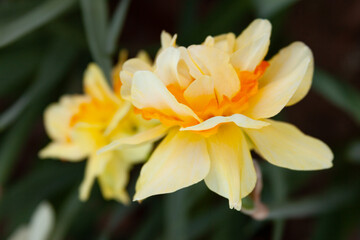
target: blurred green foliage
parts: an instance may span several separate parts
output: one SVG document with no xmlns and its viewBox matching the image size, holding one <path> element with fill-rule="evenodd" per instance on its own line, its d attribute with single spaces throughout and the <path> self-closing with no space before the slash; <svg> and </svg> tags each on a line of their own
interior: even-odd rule
<svg viewBox="0 0 360 240">
<path fill-rule="evenodd" d="M 48 141 L 40 130 L 43 109 L 65 93 L 81 91 L 82 72 L 88 62 L 95 61 L 100 65 L 109 80 L 112 65 L 120 48 L 124 47 L 119 39 L 131 0 L 112 1 L 100 0 L 16 0 L 5 0 L 0 3 L 0 96 L 2 100 L 0 120 L 1 141 L 0 146 L 0 238 L 4 239 L 19 226 L 28 221 L 37 204 L 46 198 L 55 206 L 57 217 L 52 240 L 71 239 L 232 239 L 251 239 L 258 235 L 282 239 L 287 220 L 309 217 L 314 219 L 312 239 L 347 239 L 356 229 L 360 222 L 360 211 L 358 207 L 360 185 L 358 173 L 352 166 L 360 164 L 359 140 L 335 148 L 335 166 L 326 177 L 326 188 L 318 192 L 310 192 L 294 198 L 295 193 L 323 176 L 315 172 L 298 172 L 277 168 L 264 162 L 260 162 L 264 180 L 263 201 L 269 206 L 270 212 L 268 219 L 257 221 L 237 211 L 228 209 L 227 201 L 212 193 L 201 183 L 169 195 L 150 198 L 141 204 L 133 203 L 127 207 L 113 201 L 104 201 L 97 187 L 93 190 L 92 197 L 85 203 L 79 202 L 77 189 L 84 173 L 84 164 L 37 159 L 37 151 Z M 286 39 L 283 30 L 284 17 L 296 0 L 245 0 L 241 1 L 233 0 L 216 1 L 203 17 L 199 18 L 200 6 L 205 2 L 198 0 L 187 0 L 182 2 L 178 24 L 179 42 L 184 45 L 202 41 L 206 35 L 218 34 L 243 28 L 255 17 L 266 17 L 272 21 L 274 28 L 270 53 L 276 52 Z M 360 93 L 350 85 L 317 68 L 314 79 L 314 91 L 322 95 L 329 103 L 338 107 L 340 112 L 346 112 L 357 125 L 360 121 Z M 139 169 L 135 168 L 129 188 L 130 193 L 134 191 L 134 183 Z M 37 139 L 33 144 L 30 139 Z M 286 110 L 282 117 L 286 118 Z"/>
</svg>

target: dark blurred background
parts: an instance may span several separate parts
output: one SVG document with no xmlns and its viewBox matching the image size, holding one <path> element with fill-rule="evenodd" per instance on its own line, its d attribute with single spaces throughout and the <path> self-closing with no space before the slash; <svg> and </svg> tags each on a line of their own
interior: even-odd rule
<svg viewBox="0 0 360 240">
<path fill-rule="evenodd" d="M 0 233 L 0 239 L 6 239 L 9 234 L 22 224 L 27 223 L 36 206 L 45 198 L 55 207 L 56 223 L 52 239 L 274 239 L 314 240 L 331 239 L 360 239 L 360 127 L 360 0 L 354 0 L 195 0 L 120 0 L 1 0 L 0 5 Z M 45 133 L 42 120 L 42 112 L 49 103 L 57 101 L 62 94 L 82 93 L 82 74 L 88 63 L 95 60 L 109 75 L 111 66 L 116 63 L 119 50 L 126 47 L 133 58 L 140 49 L 145 49 L 153 58 L 160 45 L 160 32 L 165 30 L 172 34 L 178 33 L 178 45 L 199 44 L 209 35 L 233 32 L 238 35 L 254 18 L 269 18 L 273 26 L 270 49 L 267 59 L 293 41 L 303 41 L 313 50 L 316 68 L 312 90 L 304 100 L 281 113 L 280 118 L 296 125 L 304 132 L 328 143 L 335 153 L 334 167 L 328 170 L 309 172 L 299 172 L 277 168 L 259 159 L 264 181 L 262 200 L 270 209 L 269 217 L 259 222 L 240 212 L 228 209 L 228 201 L 208 190 L 202 183 L 169 195 L 151 197 L 141 204 L 133 203 L 126 207 L 114 201 L 104 201 L 96 185 L 88 202 L 82 203 L 77 200 L 77 188 L 83 176 L 85 163 L 70 163 L 53 160 L 38 160 L 37 153 L 49 140 Z M 133 168 L 129 190 L 132 194 L 140 166 Z"/>
</svg>

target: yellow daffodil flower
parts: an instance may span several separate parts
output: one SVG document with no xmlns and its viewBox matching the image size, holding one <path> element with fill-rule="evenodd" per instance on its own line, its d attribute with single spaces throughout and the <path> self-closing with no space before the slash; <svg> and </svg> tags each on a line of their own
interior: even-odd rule
<svg viewBox="0 0 360 240">
<path fill-rule="evenodd" d="M 156 59 L 154 67 L 139 59 L 131 59 L 125 62 L 120 75 L 122 83 L 121 92 L 122 96 L 133 104 L 138 112 L 146 119 L 158 119 L 163 124 L 145 132 L 126 138 L 118 139 L 101 150 L 105 152 L 121 145 L 138 144 L 149 142 L 166 136 L 142 168 L 136 187 L 135 200 L 141 200 L 153 195 L 169 193 L 204 180 L 209 189 L 228 199 L 230 208 L 241 209 L 241 199 L 248 195 L 254 188 L 257 178 L 250 152 L 252 148 L 265 159 L 274 165 L 297 170 L 311 170 L 328 168 L 332 166 L 333 155 L 328 146 L 319 140 L 306 135 L 291 124 L 268 119 L 278 114 L 285 106 L 293 105 L 302 99 L 309 90 L 312 80 L 314 66 L 312 52 L 304 43 L 298 42 L 293 43 L 283 49 L 269 61 L 263 61 L 270 43 L 271 25 L 269 21 L 258 19 L 253 22 L 237 37 L 232 33 L 207 38 L 203 44 L 186 47 L 176 46 L 176 36 L 172 38 L 166 33 L 162 34 L 162 48 Z"/>
<path fill-rule="evenodd" d="M 46 131 L 53 141 L 40 152 L 40 157 L 45 158 L 58 158 L 68 161 L 78 161 L 88 158 L 86 168 L 85 177 L 80 188 L 80 198 L 85 201 L 88 197 L 92 186 L 95 179 L 98 178 L 103 195 L 107 199 L 115 199 L 125 203 L 129 203 L 129 197 L 126 190 L 126 186 L 128 181 L 130 168 L 134 164 L 145 160 L 152 147 L 151 143 L 141 145 L 129 148 L 118 149 L 99 155 L 96 152 L 102 147 L 108 144 L 113 140 L 123 137 L 130 136 L 154 126 L 154 122 L 145 120 L 140 116 L 135 114 L 130 103 L 123 100 L 120 96 L 120 91 L 121 82 L 118 76 L 124 61 L 120 60 L 119 64 L 115 67 L 113 73 L 114 91 L 107 85 L 104 75 L 98 66 L 94 64 L 90 64 L 87 69 L 84 76 L 84 95 L 66 96 L 62 97 L 59 103 L 51 104 L 45 112 L 44 118 Z M 127 56 L 123 51 L 119 59 L 123 59 Z"/>
</svg>

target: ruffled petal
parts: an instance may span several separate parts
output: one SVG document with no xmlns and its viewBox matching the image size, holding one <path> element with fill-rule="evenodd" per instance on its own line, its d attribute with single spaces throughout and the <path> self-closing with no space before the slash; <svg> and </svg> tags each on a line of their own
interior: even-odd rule
<svg viewBox="0 0 360 240">
<path fill-rule="evenodd" d="M 84 75 L 84 92 L 93 98 L 103 102 L 108 101 L 118 102 L 119 100 L 109 87 L 105 79 L 106 79 L 103 73 L 99 67 L 95 64 L 89 64 L 89 65 Z"/>
<path fill-rule="evenodd" d="M 136 193 L 133 200 L 141 200 L 150 196 L 160 194 L 173 192 L 196 183 L 204 179 L 209 170 L 210 162 L 205 140 L 199 135 L 187 132 L 180 132 L 175 129 L 164 139 L 156 149 L 148 161 L 143 165 L 136 187 Z"/>
<path fill-rule="evenodd" d="M 236 40 L 235 51 L 231 57 L 231 62 L 234 67 L 240 71 L 253 71 L 264 58 L 268 50 L 270 42 L 271 28 L 271 24 L 268 20 L 258 19 L 252 22 L 239 36 Z"/>
<path fill-rule="evenodd" d="M 205 182 L 209 189 L 224 197 L 229 199 L 229 206 L 237 210 L 241 210 L 241 199 L 249 194 L 254 188 L 257 180 L 255 171 L 249 149 L 247 145 L 246 140 L 240 128 L 233 124 L 228 124 L 220 127 L 217 133 L 207 138 L 208 147 L 211 163 L 209 174 L 205 177 Z"/>
<path fill-rule="evenodd" d="M 294 126 L 290 124 L 282 122 L 270 120 L 265 120 L 272 125 L 270 125 L 261 129 L 254 130 L 250 129 L 244 129 L 254 144 L 256 151 L 271 163 L 278 166 L 296 170 L 314 170 L 328 168 L 332 166 L 333 154 L 328 146 L 320 140 L 306 135 Z"/>
<path fill-rule="evenodd" d="M 166 135 L 166 134 L 169 130 L 169 128 L 163 125 L 159 125 L 155 127 L 148 130 L 143 131 L 131 136 L 122 138 L 114 141 L 111 143 L 105 146 L 98 151 L 98 154 L 115 149 L 116 148 L 123 148 L 130 147 L 133 145 L 138 145 L 156 141 Z"/>
<path fill-rule="evenodd" d="M 130 199 L 126 189 L 127 183 L 128 185 L 129 177 L 130 165 L 121 159 L 119 155 L 116 158 L 115 154 L 114 157 L 109 160 L 104 169 L 99 175 L 99 181 L 102 193 L 105 199 L 115 199 L 127 205 L 130 201 Z"/>
<path fill-rule="evenodd" d="M 202 131 L 211 129 L 219 125 L 219 124 L 228 123 L 232 122 L 233 123 L 240 127 L 245 128 L 259 129 L 268 125 L 269 125 L 269 123 L 262 121 L 258 120 L 254 120 L 244 115 L 240 114 L 236 114 L 227 117 L 223 116 L 219 116 L 213 117 L 208 119 L 203 122 L 193 126 L 182 128 L 179 130 L 184 131 Z"/>
<path fill-rule="evenodd" d="M 249 101 L 249 106 L 244 114 L 252 118 L 270 118 L 278 113 L 288 104 L 292 104 L 301 99 L 308 90 L 311 83 L 311 79 L 313 66 L 313 58 L 311 52 L 307 46 L 300 42 L 296 42 L 283 49 L 270 61 L 270 65 L 263 76 L 259 81 L 259 90 Z"/>
<path fill-rule="evenodd" d="M 63 160 L 72 161 L 79 161 L 84 159 L 88 154 L 88 152 L 83 150 L 83 148 L 82 148 L 77 145 L 70 143 L 62 143 L 54 142 L 49 144 L 39 152 L 39 157 L 42 158 L 58 158 Z"/>
<path fill-rule="evenodd" d="M 171 94 L 164 84 L 156 75 L 151 72 L 147 71 L 139 71 L 134 74 L 131 93 L 131 98 L 133 105 L 139 109 L 154 109 L 158 111 L 167 116 L 175 117 L 185 122 L 190 122 L 196 120 L 200 122 L 201 121 L 197 115 L 187 106 L 178 102 L 176 98 Z"/>
<path fill-rule="evenodd" d="M 59 103 L 54 103 L 47 107 L 44 114 L 44 123 L 46 131 L 52 140 L 63 142 L 66 142 L 68 135 L 70 131 L 70 122 L 72 117 L 78 110 L 80 104 L 85 102 L 89 100 L 89 99 L 85 97 L 75 96 L 66 96 L 61 98 Z"/>
<path fill-rule="evenodd" d="M 224 96 L 230 99 L 240 90 L 240 82 L 236 73 L 236 72 L 230 63 L 230 59 L 229 54 L 216 48 L 206 46 L 202 45 L 193 45 L 188 48 L 189 53 L 196 64 L 201 71 L 203 75 L 208 75 L 214 80 L 215 92 L 220 102 Z"/>
<path fill-rule="evenodd" d="M 96 178 L 104 171 L 105 167 L 110 160 L 114 157 L 114 152 L 107 152 L 99 155 L 95 153 L 92 154 L 87 161 L 84 178 L 80 186 L 80 198 L 82 201 L 86 201 L 89 197 L 91 190 L 92 187 Z"/>
<path fill-rule="evenodd" d="M 142 71 L 146 70 L 147 71 L 151 71 L 152 69 L 151 65 L 148 62 L 138 58 L 133 58 L 135 59 L 130 59 L 124 63 L 122 67 L 122 71 L 120 73 L 120 78 L 122 83 L 121 90 L 121 96 L 125 99 L 129 100 L 131 96 L 132 79 L 136 71 Z"/>
</svg>

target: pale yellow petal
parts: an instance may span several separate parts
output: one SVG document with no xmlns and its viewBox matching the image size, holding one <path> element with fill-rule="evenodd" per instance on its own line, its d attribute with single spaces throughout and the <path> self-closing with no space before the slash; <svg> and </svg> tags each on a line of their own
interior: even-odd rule
<svg viewBox="0 0 360 240">
<path fill-rule="evenodd" d="M 328 168 L 332 166 L 333 155 L 329 147 L 321 141 L 317 139 L 304 134 L 294 126 L 290 124 L 282 122 L 270 120 L 265 120 L 272 125 L 256 130 L 248 129 L 244 129 L 254 144 L 256 151 L 272 164 L 282 167 L 298 170 L 314 170 Z"/>
<path fill-rule="evenodd" d="M 171 94 L 164 84 L 156 75 L 151 72 L 147 71 L 137 71 L 134 75 L 132 86 L 131 95 L 132 104 L 136 107 L 140 109 L 146 108 L 155 109 L 166 115 L 170 116 L 175 117 L 184 121 L 192 121 L 195 119 L 201 121 L 197 115 L 187 106 L 178 102 L 176 98 Z"/>
<path fill-rule="evenodd" d="M 180 64 L 186 64 L 180 58 L 181 54 L 180 49 L 172 47 L 168 47 L 161 52 L 156 59 L 156 67 L 154 73 L 158 76 L 165 86 L 172 85 L 177 85 L 183 88 L 187 87 L 190 84 L 191 78 L 189 77 L 187 68 L 184 69 L 184 67 L 187 67 Z M 184 73 L 187 76 L 183 76 Z"/>
<path fill-rule="evenodd" d="M 187 132 L 179 132 L 175 129 L 164 139 L 156 149 L 148 161 L 144 165 L 141 171 L 136 187 L 136 193 L 133 200 L 141 200 L 150 196 L 160 194 L 173 192 L 196 183 L 204 179 L 209 170 L 210 162 L 205 140 L 199 135 Z"/>
<path fill-rule="evenodd" d="M 53 142 L 49 144 L 39 152 L 39 157 L 42 158 L 58 158 L 62 160 L 73 161 L 78 161 L 82 160 L 89 154 L 88 151 L 84 151 L 84 149 L 72 143 L 63 143 Z"/>
<path fill-rule="evenodd" d="M 147 144 L 143 144 L 124 148 L 120 149 L 121 155 L 125 162 L 129 163 L 134 164 L 140 163 L 146 161 L 153 147 L 153 144 L 151 143 L 145 143 Z"/>
<path fill-rule="evenodd" d="M 121 90 L 121 96 L 125 99 L 129 100 L 130 99 L 132 83 L 132 79 L 135 72 L 144 70 L 151 71 L 152 69 L 151 65 L 147 62 L 143 60 L 138 58 L 133 58 L 135 59 L 130 59 L 125 62 L 122 67 L 122 71 L 120 73 L 120 78 L 122 83 Z"/>
<path fill-rule="evenodd" d="M 44 113 L 44 123 L 46 131 L 50 138 L 54 140 L 65 142 L 67 138 L 70 131 L 70 124 L 71 118 L 78 110 L 79 105 L 84 102 L 88 101 L 89 99 L 85 97 L 75 96 L 66 96 L 61 98 L 59 103 L 55 103 L 48 106 Z"/>
<path fill-rule="evenodd" d="M 108 162 L 109 161 L 114 157 L 114 153 L 112 152 L 105 152 L 107 153 L 99 154 L 99 155 L 95 153 L 92 154 L 87 161 L 84 178 L 80 186 L 80 198 L 82 201 L 86 201 L 89 197 L 91 190 L 92 187 L 96 178 L 103 172 Z"/>
<path fill-rule="evenodd" d="M 263 60 L 267 52 L 270 42 L 271 28 L 271 24 L 268 20 L 258 19 L 252 22 L 239 36 L 236 40 L 235 48 L 236 50 L 231 58 L 231 62 L 235 68 L 241 71 L 251 71 L 255 70 L 256 66 Z"/>
<path fill-rule="evenodd" d="M 261 128 L 265 126 L 269 125 L 269 123 L 263 121 L 257 120 L 252 119 L 244 115 L 240 114 L 236 114 L 227 117 L 223 116 L 219 116 L 213 117 L 208 119 L 203 122 L 196 125 L 179 129 L 182 131 L 202 131 L 214 128 L 215 127 L 220 124 L 227 123 L 234 123 L 238 126 L 244 128 L 260 129 Z"/>
<path fill-rule="evenodd" d="M 203 44 L 203 45 L 211 47 L 214 47 L 219 49 L 230 54 L 233 53 L 235 46 L 235 35 L 232 33 L 228 33 L 226 34 L 222 34 L 214 37 L 210 36 L 208 36 Z"/>
<path fill-rule="evenodd" d="M 193 45 L 188 48 L 191 57 L 202 72 L 204 74 L 213 77 L 216 94 L 220 102 L 224 96 L 231 98 L 240 90 L 240 82 L 236 73 L 236 72 L 230 63 L 230 59 L 229 54 L 216 48 L 209 47 L 202 45 Z"/>
<path fill-rule="evenodd" d="M 269 118 L 276 115 L 278 113 L 289 103 L 298 101 L 304 94 L 310 83 L 309 81 L 313 66 L 313 60 L 311 52 L 304 44 L 298 43 L 294 43 L 283 49 L 270 61 L 270 65 L 269 67 L 263 76 L 259 81 L 259 90 L 256 95 L 249 99 L 249 106 L 244 114 L 252 118 L 258 119 L 259 118 Z M 301 84 L 305 80 L 305 85 Z M 300 90 L 298 87 L 302 86 Z"/>
<path fill-rule="evenodd" d="M 150 66 L 152 63 L 152 61 L 150 56 L 146 51 L 142 50 L 141 50 L 137 53 L 136 58 L 137 58 L 149 64 Z"/>
<path fill-rule="evenodd" d="M 129 196 L 126 190 L 127 185 L 129 180 L 130 165 L 125 162 L 118 156 L 114 155 L 114 157 L 109 160 L 106 165 L 103 171 L 99 175 L 99 181 L 102 193 L 105 199 L 114 199 L 123 203 L 127 205 L 130 201 Z"/>
<path fill-rule="evenodd" d="M 209 174 L 206 176 L 205 181 L 206 185 L 213 191 L 224 197 L 229 199 L 229 206 L 237 210 L 241 210 L 241 199 L 249 194 L 254 189 L 256 182 L 256 174 L 248 146 L 245 138 L 240 128 L 234 124 L 227 124 L 220 127 L 217 133 L 207 138 L 208 148 L 211 162 Z"/>
<path fill-rule="evenodd" d="M 118 125 L 121 120 L 128 114 L 131 109 L 132 106 L 130 102 L 124 102 L 119 108 L 115 114 L 114 115 L 107 127 L 104 133 L 104 135 L 109 135 Z"/>
<path fill-rule="evenodd" d="M 199 78 L 194 80 L 187 88 L 184 92 L 184 97 L 193 109 L 197 110 L 204 109 L 209 103 L 212 99 L 216 98 L 215 93 L 215 88 L 213 78 L 210 77 L 205 75 L 203 75 Z"/>
<path fill-rule="evenodd" d="M 121 148 L 131 147 L 132 145 L 136 145 L 145 144 L 150 142 L 154 142 L 165 136 L 168 131 L 169 131 L 169 127 L 167 127 L 163 125 L 159 125 L 157 126 L 152 128 L 138 133 L 128 137 L 126 137 L 116 140 L 102 148 L 98 151 L 98 154 L 118 148 L 123 147 Z"/>
<path fill-rule="evenodd" d="M 101 69 L 95 64 L 89 64 L 89 65 L 85 72 L 84 77 L 84 91 L 90 96 L 100 101 L 111 101 L 118 102 L 119 100 L 111 90 Z"/>
<path fill-rule="evenodd" d="M 73 143 L 75 144 L 85 152 L 91 153 L 95 151 L 99 148 L 106 145 L 107 144 L 107 140 L 105 136 L 104 136 L 102 132 L 102 128 L 100 126 L 98 127 L 93 125 L 89 125 L 80 123 L 75 125 L 71 133 L 71 138 Z"/>
<path fill-rule="evenodd" d="M 161 44 L 163 49 L 170 47 L 175 47 L 176 43 L 176 41 L 177 35 L 171 36 L 168 32 L 164 31 L 162 31 L 161 34 Z"/>
</svg>

